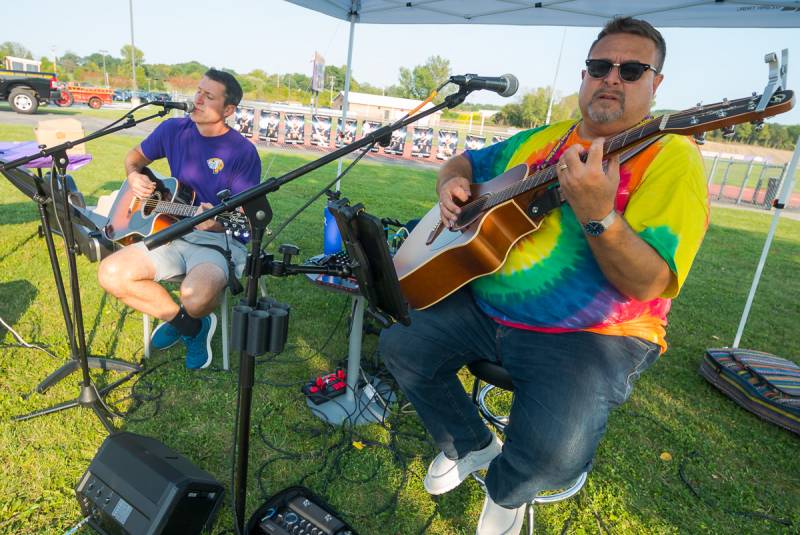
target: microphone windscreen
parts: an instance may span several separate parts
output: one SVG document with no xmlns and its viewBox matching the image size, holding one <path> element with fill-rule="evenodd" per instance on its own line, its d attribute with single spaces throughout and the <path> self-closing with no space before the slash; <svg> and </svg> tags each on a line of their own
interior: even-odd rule
<svg viewBox="0 0 800 535">
<path fill-rule="evenodd" d="M 195 108 L 195 106 L 193 102 L 192 101 L 188 101 L 184 104 L 186 104 L 186 110 L 185 108 L 186 113 L 191 113 Z"/>
<path fill-rule="evenodd" d="M 498 94 L 503 97 L 509 97 L 515 94 L 519 87 L 519 82 L 516 76 L 512 74 L 506 74 L 501 77 L 507 81 L 507 88 L 502 92 Z"/>
</svg>

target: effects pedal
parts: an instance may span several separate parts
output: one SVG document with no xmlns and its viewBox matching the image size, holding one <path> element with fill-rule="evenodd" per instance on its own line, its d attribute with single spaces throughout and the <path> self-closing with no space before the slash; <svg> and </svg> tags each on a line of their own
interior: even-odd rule
<svg viewBox="0 0 800 535">
<path fill-rule="evenodd" d="M 326 375 L 320 376 L 307 382 L 301 389 L 302 393 L 316 405 L 323 403 L 346 392 L 347 386 L 347 375 L 344 369 L 339 368 L 333 372 Z"/>
</svg>

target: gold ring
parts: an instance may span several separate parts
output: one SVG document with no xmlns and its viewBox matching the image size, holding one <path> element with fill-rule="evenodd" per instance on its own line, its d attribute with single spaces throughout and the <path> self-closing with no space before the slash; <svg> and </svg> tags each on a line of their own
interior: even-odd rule
<svg viewBox="0 0 800 535">
<path fill-rule="evenodd" d="M 567 169 L 568 169 L 568 165 L 565 163 L 563 163 L 558 166 L 558 170 L 563 171 Z"/>
</svg>

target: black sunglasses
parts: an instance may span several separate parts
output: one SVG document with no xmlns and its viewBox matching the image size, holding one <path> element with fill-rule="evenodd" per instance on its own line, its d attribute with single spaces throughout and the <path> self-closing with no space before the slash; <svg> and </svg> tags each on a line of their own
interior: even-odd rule
<svg viewBox="0 0 800 535">
<path fill-rule="evenodd" d="M 657 71 L 651 65 L 638 62 L 634 62 L 614 63 L 608 60 L 600 59 L 587 59 L 585 63 L 586 65 L 588 74 L 594 78 L 603 78 L 608 75 L 613 67 L 619 68 L 619 75 L 622 80 L 626 82 L 634 82 L 641 78 L 645 71 L 652 70 L 657 74 Z"/>
</svg>

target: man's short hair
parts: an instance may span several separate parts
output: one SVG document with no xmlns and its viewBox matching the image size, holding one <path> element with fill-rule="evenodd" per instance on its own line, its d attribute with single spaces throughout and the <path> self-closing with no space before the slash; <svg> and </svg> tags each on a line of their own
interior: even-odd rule
<svg viewBox="0 0 800 535">
<path fill-rule="evenodd" d="M 203 74 L 204 76 L 216 82 L 223 84 L 225 88 L 225 96 L 224 105 L 232 104 L 238 106 L 242 99 L 243 95 L 243 91 L 241 86 L 232 74 L 224 71 L 211 68 Z"/>
<path fill-rule="evenodd" d="M 650 39 L 655 44 L 657 52 L 657 65 L 654 66 L 657 72 L 661 72 L 665 60 L 666 52 L 666 44 L 664 39 L 660 32 L 654 28 L 651 24 L 643 20 L 630 17 L 617 17 L 607 23 L 589 49 L 589 55 L 597 43 L 603 38 L 608 35 L 624 33 L 641 36 Z"/>
</svg>

